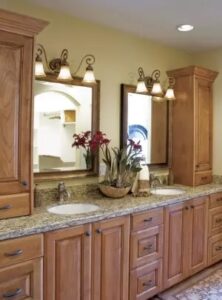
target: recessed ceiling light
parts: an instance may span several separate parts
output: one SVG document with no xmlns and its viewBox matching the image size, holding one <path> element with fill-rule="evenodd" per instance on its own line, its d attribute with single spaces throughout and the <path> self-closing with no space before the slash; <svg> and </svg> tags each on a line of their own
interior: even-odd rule
<svg viewBox="0 0 222 300">
<path fill-rule="evenodd" d="M 195 28 L 193 27 L 195 26 L 187 24 L 184 24 L 177 26 L 177 30 L 182 32 L 186 32 L 191 31 Z"/>
</svg>

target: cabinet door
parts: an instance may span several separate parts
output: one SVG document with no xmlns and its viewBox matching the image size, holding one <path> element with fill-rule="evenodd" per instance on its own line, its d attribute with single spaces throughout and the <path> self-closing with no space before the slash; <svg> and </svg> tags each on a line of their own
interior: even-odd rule
<svg viewBox="0 0 222 300">
<path fill-rule="evenodd" d="M 0 119 L 0 195 L 26 192 L 30 190 L 31 176 L 31 126 L 32 96 L 32 80 L 33 58 L 32 54 L 33 50 L 33 39 L 15 34 L 0 31 Z"/>
<path fill-rule="evenodd" d="M 164 260 L 164 288 L 167 288 L 181 281 L 184 277 L 184 263 L 183 261 L 184 257 L 187 257 L 184 238 L 185 218 L 189 208 L 182 203 L 166 207 L 165 215 L 165 231 Z"/>
<path fill-rule="evenodd" d="M 93 229 L 94 234 L 93 253 L 93 300 L 128 300 L 129 263 L 129 236 L 130 220 L 128 216 L 105 221 L 102 221 L 94 224 Z"/>
<path fill-rule="evenodd" d="M 195 86 L 195 163 L 196 171 L 200 171 L 209 170 L 212 168 L 212 110 L 212 94 L 211 87 L 212 83 L 210 81 L 197 78 Z"/>
<path fill-rule="evenodd" d="M 82 226 L 46 233 L 45 238 L 45 248 L 44 267 L 45 299 L 50 300 L 91 300 L 91 225 L 87 224 Z"/>
<path fill-rule="evenodd" d="M 190 208 L 189 220 L 186 220 L 187 226 L 188 224 L 187 230 L 190 225 L 190 233 L 188 233 L 188 239 L 190 236 L 190 241 L 186 243 L 189 247 L 189 271 L 191 275 L 201 270 L 207 266 L 207 220 L 208 200 L 208 196 L 204 197 L 199 197 L 189 202 L 189 210 Z"/>
<path fill-rule="evenodd" d="M 43 282 L 42 278 L 43 274 L 42 269 L 42 258 L 32 260 L 28 261 L 8 267 L 0 269 L 0 300 L 12 299 L 21 300 L 43 300 L 42 294 L 42 290 Z"/>
</svg>

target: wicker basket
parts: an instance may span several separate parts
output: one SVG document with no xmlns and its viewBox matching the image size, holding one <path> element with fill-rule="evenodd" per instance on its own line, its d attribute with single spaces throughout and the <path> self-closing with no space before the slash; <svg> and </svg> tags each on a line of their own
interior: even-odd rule
<svg viewBox="0 0 222 300">
<path fill-rule="evenodd" d="M 107 185 L 101 184 L 99 184 L 99 188 L 102 193 L 103 194 L 108 197 L 113 198 L 121 198 L 128 194 L 131 188 L 131 186 L 123 187 L 124 188 L 119 188 Z"/>
</svg>

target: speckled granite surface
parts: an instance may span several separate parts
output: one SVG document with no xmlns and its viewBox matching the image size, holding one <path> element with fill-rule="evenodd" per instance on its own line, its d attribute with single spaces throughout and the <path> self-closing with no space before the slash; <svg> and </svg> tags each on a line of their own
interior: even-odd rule
<svg viewBox="0 0 222 300">
<path fill-rule="evenodd" d="M 126 197 L 119 199 L 112 199 L 103 197 L 98 193 L 96 185 L 90 191 L 90 196 L 88 196 L 78 193 L 73 192 L 72 196 L 74 200 L 68 202 L 77 203 L 84 202 L 97 204 L 100 208 L 98 211 L 82 214 L 68 216 L 51 214 L 47 212 L 47 207 L 50 206 L 57 205 L 56 201 L 52 203 L 49 198 L 43 207 L 34 210 L 34 214 L 32 216 L 22 217 L 0 221 L 0 240 L 38 233 L 72 226 L 101 220 L 110 218 L 129 214 L 135 212 L 141 212 L 145 210 L 185 201 L 198 196 L 207 195 L 215 192 L 222 191 L 222 184 L 210 184 L 208 185 L 200 186 L 195 188 L 185 187 L 181 187 L 186 191 L 184 194 L 175 196 L 160 196 L 138 197 L 133 197 L 129 195 Z M 44 190 L 43 193 L 47 194 Z"/>
</svg>

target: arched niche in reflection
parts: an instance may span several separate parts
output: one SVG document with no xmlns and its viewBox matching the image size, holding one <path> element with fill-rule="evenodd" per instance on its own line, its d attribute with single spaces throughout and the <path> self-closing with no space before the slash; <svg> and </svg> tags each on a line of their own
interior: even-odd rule
<svg viewBox="0 0 222 300">
<path fill-rule="evenodd" d="M 121 146 L 126 144 L 128 138 L 132 138 L 135 141 L 140 141 L 145 159 L 147 164 L 152 165 L 166 165 L 168 157 L 168 106 L 167 101 L 155 102 L 150 95 L 144 93 L 142 94 L 136 93 L 136 86 L 131 85 L 121 84 L 121 118 L 120 123 L 121 127 L 120 134 L 120 142 Z"/>
<path fill-rule="evenodd" d="M 49 179 L 59 179 L 97 174 L 98 172 L 98 157 L 95 157 L 92 166 L 90 170 L 86 169 L 84 157 L 84 148 L 77 149 L 72 147 L 73 139 L 73 134 L 90 130 L 93 132 L 99 131 L 99 82 L 95 85 L 89 85 L 83 84 L 81 78 L 75 78 L 71 83 L 58 82 L 55 75 L 50 74 L 43 80 L 35 80 L 34 87 L 34 99 L 33 154 L 33 167 L 36 180 Z"/>
</svg>

